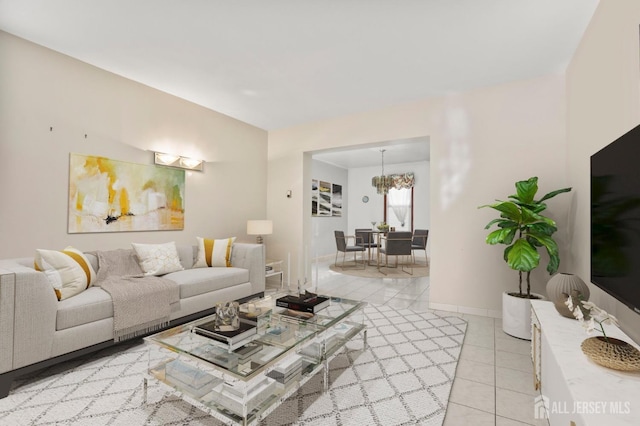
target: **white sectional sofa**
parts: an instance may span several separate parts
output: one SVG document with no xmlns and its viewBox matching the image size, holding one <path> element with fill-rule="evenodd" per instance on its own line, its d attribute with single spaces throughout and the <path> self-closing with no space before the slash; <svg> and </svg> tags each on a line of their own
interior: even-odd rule
<svg viewBox="0 0 640 426">
<path fill-rule="evenodd" d="M 44 367 L 114 345 L 113 320 L 113 306 L 110 294 L 99 287 L 91 287 L 72 297 L 58 301 L 54 292 L 44 273 L 34 270 L 34 258 L 0 260 L 0 398 L 6 397 L 15 378 Z M 195 246 L 178 246 L 178 254 L 184 270 L 162 276 L 179 284 L 180 298 L 179 305 L 172 310 L 170 327 L 213 313 L 213 306 L 218 302 L 234 300 L 246 300 L 265 294 L 265 254 L 263 245 L 234 243 L 232 253 L 232 267 L 193 268 L 196 251 Z M 97 272 L 98 268 L 97 257 L 87 256 Z"/>
</svg>

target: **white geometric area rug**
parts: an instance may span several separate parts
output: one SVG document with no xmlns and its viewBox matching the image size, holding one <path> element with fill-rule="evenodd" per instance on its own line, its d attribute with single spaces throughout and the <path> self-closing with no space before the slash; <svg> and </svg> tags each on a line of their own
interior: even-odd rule
<svg viewBox="0 0 640 426">
<path fill-rule="evenodd" d="M 262 426 L 290 425 L 345 426 L 378 425 L 442 425 L 466 328 L 466 322 L 455 316 L 441 316 L 385 306 L 368 305 L 364 310 L 368 327 L 367 335 L 368 347 L 363 350 L 362 335 L 356 336 L 330 363 L 330 392 L 322 393 L 321 372 L 315 376 L 261 422 Z M 224 424 L 201 410 L 183 401 L 167 387 L 153 380 L 149 380 L 149 405 L 142 404 L 142 381 L 150 358 L 149 350 L 157 351 L 137 341 L 112 348 L 43 370 L 15 382 L 9 397 L 0 400 L 0 425 L 202 425 L 219 426 Z"/>
</svg>

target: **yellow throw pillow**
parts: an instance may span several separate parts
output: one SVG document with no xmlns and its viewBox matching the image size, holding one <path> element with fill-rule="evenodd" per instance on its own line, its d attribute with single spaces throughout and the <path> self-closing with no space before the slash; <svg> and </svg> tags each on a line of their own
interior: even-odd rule
<svg viewBox="0 0 640 426">
<path fill-rule="evenodd" d="M 231 261 L 232 249 L 236 237 L 234 237 L 223 239 L 206 239 L 199 237 L 197 237 L 198 244 L 197 257 L 194 268 L 217 266 L 215 267 L 231 267 L 232 265 Z"/>
<path fill-rule="evenodd" d="M 43 272 L 52 285 L 58 300 L 63 300 L 78 294 L 89 287 L 95 279 L 96 275 L 89 261 L 82 252 L 72 247 L 68 247 L 61 251 L 37 249 L 34 261 L 35 269 Z"/>
<path fill-rule="evenodd" d="M 179 271 L 184 269 L 180 262 L 175 242 L 160 244 L 143 244 L 131 243 L 137 256 L 141 267 L 145 275 L 162 275 L 173 272 Z"/>
</svg>

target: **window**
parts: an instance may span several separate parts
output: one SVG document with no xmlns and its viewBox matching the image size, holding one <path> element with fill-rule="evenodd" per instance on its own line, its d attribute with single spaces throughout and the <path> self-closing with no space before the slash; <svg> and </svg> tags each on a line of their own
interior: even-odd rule
<svg viewBox="0 0 640 426">
<path fill-rule="evenodd" d="M 384 220 L 390 227 L 394 227 L 396 231 L 406 231 L 413 232 L 413 187 L 397 189 L 392 188 L 384 198 L 385 209 L 384 214 Z"/>
</svg>

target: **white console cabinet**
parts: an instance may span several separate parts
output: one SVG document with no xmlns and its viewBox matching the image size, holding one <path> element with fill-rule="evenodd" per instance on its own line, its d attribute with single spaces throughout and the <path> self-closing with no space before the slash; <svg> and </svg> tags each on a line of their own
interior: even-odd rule
<svg viewBox="0 0 640 426">
<path fill-rule="evenodd" d="M 578 321 L 561 316 L 550 301 L 534 301 L 532 302 L 532 355 L 534 359 L 534 385 L 537 381 L 540 385 L 541 397 L 537 402 L 541 405 L 543 397 L 548 411 L 550 426 L 636 426 L 640 425 L 640 373 L 621 372 L 597 365 L 587 358 L 583 353 L 580 346 L 583 340 L 589 337 Z M 608 336 L 619 338 L 637 346 L 628 336 L 616 327 L 604 326 Z"/>
</svg>

